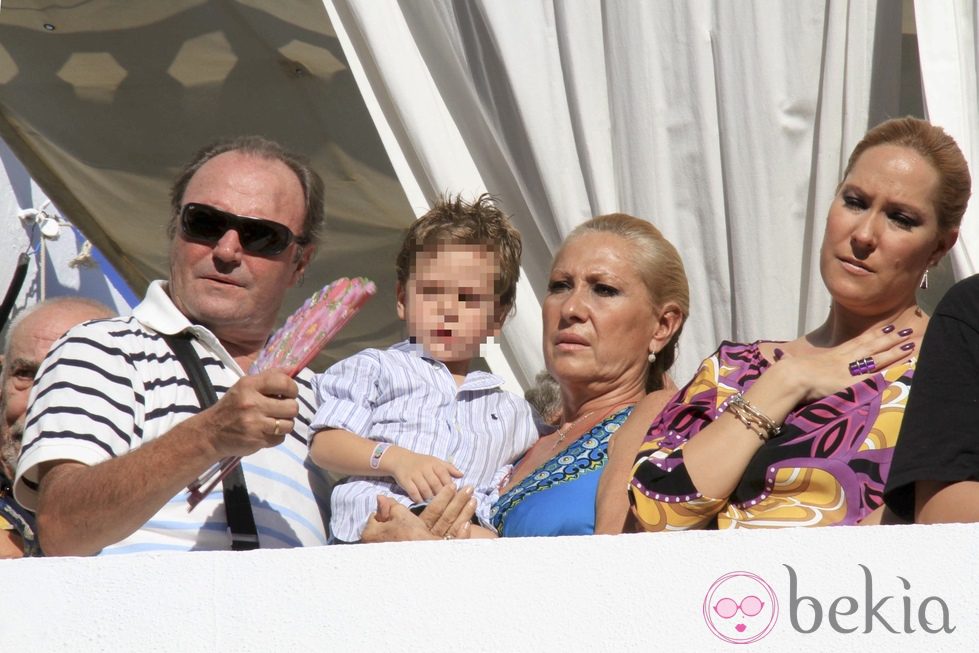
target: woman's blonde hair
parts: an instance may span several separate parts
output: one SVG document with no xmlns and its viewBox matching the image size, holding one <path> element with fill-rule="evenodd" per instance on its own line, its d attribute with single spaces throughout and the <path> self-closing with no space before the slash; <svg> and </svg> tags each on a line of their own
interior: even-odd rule
<svg viewBox="0 0 979 653">
<path fill-rule="evenodd" d="M 564 241 L 562 248 L 580 236 L 593 232 L 608 233 L 621 237 L 633 245 L 633 250 L 629 255 L 633 260 L 654 306 L 661 308 L 673 303 L 681 315 L 680 327 L 660 352 L 647 371 L 646 390 L 650 392 L 661 388 L 663 374 L 669 370 L 675 361 L 678 341 L 685 321 L 689 314 L 689 287 L 682 260 L 675 247 L 650 222 L 622 213 L 615 213 L 595 217 L 577 226 Z"/>
</svg>

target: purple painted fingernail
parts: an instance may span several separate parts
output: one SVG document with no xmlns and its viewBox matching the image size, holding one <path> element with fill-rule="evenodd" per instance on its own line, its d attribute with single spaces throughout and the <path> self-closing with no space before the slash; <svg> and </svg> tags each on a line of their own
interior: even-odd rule
<svg viewBox="0 0 979 653">
<path fill-rule="evenodd" d="M 882 328 L 883 333 L 887 334 L 892 332 L 893 330 L 894 332 L 895 327 L 892 323 Z"/>
<path fill-rule="evenodd" d="M 776 362 L 780 360 L 784 355 L 784 352 L 780 349 L 775 347 L 774 352 L 774 359 Z"/>
<path fill-rule="evenodd" d="M 915 343 L 913 342 L 909 342 L 902 345 L 901 345 L 900 349 L 903 351 L 910 351 L 914 349 L 915 347 Z"/>
<path fill-rule="evenodd" d="M 906 328 L 898 332 L 898 335 L 902 337 L 906 337 L 912 334 L 914 329 L 910 328 Z"/>
</svg>

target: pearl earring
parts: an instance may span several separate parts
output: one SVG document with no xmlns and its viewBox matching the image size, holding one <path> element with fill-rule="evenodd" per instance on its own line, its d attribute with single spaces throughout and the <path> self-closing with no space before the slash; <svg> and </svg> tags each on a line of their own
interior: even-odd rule
<svg viewBox="0 0 979 653">
<path fill-rule="evenodd" d="M 656 359 L 656 353 L 654 352 L 650 352 L 647 358 L 649 363 L 651 364 L 655 363 Z"/>
</svg>

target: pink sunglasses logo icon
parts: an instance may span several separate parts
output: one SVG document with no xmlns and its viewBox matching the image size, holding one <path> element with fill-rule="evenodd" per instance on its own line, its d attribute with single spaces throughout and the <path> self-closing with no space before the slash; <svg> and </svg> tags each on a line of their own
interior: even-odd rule
<svg viewBox="0 0 979 653">
<path fill-rule="evenodd" d="M 735 616 L 739 609 L 745 616 L 752 617 L 758 615 L 766 604 L 756 596 L 750 595 L 743 598 L 740 604 L 730 598 L 721 598 L 714 607 L 715 612 L 723 618 L 728 619 Z"/>
<path fill-rule="evenodd" d="M 749 572 L 740 571 L 727 574 L 716 580 L 708 591 L 703 604 L 703 614 L 708 627 L 716 637 L 731 643 L 740 644 L 752 643 L 766 636 L 774 627 L 778 614 L 778 601 L 770 585 L 758 576 Z"/>
</svg>

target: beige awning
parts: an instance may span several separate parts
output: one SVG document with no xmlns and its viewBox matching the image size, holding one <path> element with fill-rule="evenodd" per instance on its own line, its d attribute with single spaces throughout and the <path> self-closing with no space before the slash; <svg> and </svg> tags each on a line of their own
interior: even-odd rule
<svg viewBox="0 0 979 653">
<path fill-rule="evenodd" d="M 0 10 L 0 134 L 63 213 L 107 256 L 141 297 L 149 280 L 166 276 L 168 185 L 175 173 L 199 147 L 219 137 L 257 132 L 308 156 L 327 184 L 328 223 L 322 246 L 304 285 L 291 291 L 283 310 L 286 314 L 327 281 L 340 276 L 370 276 L 381 291 L 344 330 L 317 366 L 370 344 L 387 345 L 401 336 L 394 309 L 393 255 L 403 229 L 414 218 L 346 64 L 320 0 L 235 2 L 194 0 L 116 2 L 105 0 L 82 2 L 3 0 Z"/>
</svg>

